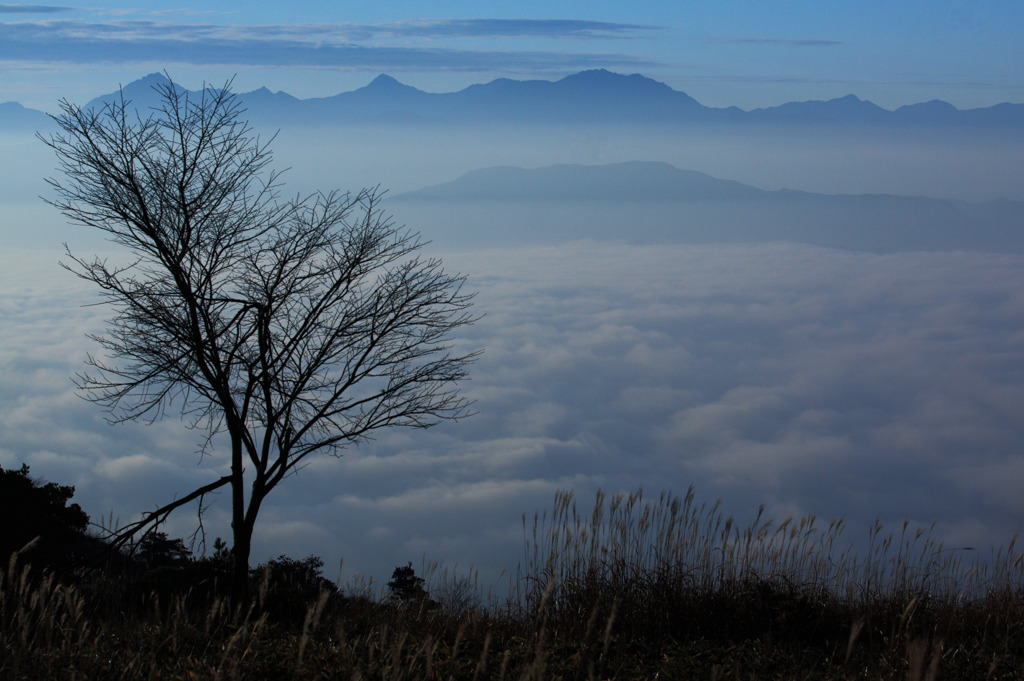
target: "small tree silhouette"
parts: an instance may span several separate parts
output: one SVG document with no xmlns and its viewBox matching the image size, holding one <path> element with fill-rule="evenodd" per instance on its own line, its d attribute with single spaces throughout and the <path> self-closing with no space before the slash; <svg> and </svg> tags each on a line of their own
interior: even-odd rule
<svg viewBox="0 0 1024 681">
<path fill-rule="evenodd" d="M 184 567 L 192 561 L 192 553 L 181 538 L 169 538 L 164 532 L 152 531 L 143 536 L 136 548 L 136 556 L 144 562 L 149 568 L 164 567 Z"/>
<path fill-rule="evenodd" d="M 404 567 L 396 567 L 393 573 L 391 581 L 387 584 L 391 599 L 405 603 L 420 601 L 428 598 L 428 593 L 424 588 L 425 579 L 416 576 L 411 561 Z"/>
</svg>

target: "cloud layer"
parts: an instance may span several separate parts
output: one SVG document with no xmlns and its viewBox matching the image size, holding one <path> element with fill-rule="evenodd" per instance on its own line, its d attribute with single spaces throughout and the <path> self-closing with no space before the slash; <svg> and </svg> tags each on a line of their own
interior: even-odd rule
<svg viewBox="0 0 1024 681">
<path fill-rule="evenodd" d="M 1022 411 L 1024 407 L 1024 296 L 1016 284 L 1024 275 L 1024 257 L 964 253 L 871 255 L 795 245 L 654 247 L 577 243 L 446 254 L 449 267 L 468 273 L 484 318 L 458 340 L 465 348 L 487 348 L 464 389 L 476 401 L 477 416 L 428 431 L 392 431 L 340 459 L 319 458 L 273 494 L 257 529 L 256 558 L 317 553 L 333 566 L 345 558 L 344 577 L 355 571 L 385 579 L 393 566 L 425 559 L 477 566 L 489 581 L 522 557 L 523 517 L 550 505 L 555 489 L 574 488 L 584 505 L 596 489 L 683 492 L 693 483 L 702 498 L 722 498 L 728 512 L 751 518 L 760 503 L 778 518 L 793 513 L 848 518 L 851 542 L 863 538 L 872 521 L 938 523 L 937 533 L 953 545 L 985 546 L 1007 542 L 1024 521 L 1017 480 L 1024 469 Z M 30 464 L 37 475 L 78 486 L 77 498 L 95 519 L 111 513 L 122 520 L 220 474 L 224 461 L 194 454 L 195 437 L 172 418 L 152 426 L 107 426 L 96 408 L 74 397 L 68 379 L 91 347 L 82 334 L 102 323 L 103 310 L 78 306 L 90 296 L 54 266 L 56 254 L 27 251 L 4 254 L 0 390 L 1 465 Z M 210 532 L 227 536 L 226 502 L 215 499 L 205 521 Z M 184 511 L 167 529 L 183 535 L 194 529 L 194 517 Z"/>
</svg>

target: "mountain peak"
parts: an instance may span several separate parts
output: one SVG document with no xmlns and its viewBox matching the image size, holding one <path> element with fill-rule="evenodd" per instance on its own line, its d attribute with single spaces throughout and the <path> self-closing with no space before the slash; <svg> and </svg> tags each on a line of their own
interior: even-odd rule
<svg viewBox="0 0 1024 681">
<path fill-rule="evenodd" d="M 138 109 L 143 110 L 158 107 L 162 101 L 160 92 L 172 85 L 172 81 L 163 73 L 152 73 L 139 79 L 122 86 L 119 90 L 96 98 L 87 103 L 84 108 L 100 108 L 118 100 L 122 96 Z M 176 92 L 185 92 L 184 88 L 173 82 L 173 87 Z"/>
<path fill-rule="evenodd" d="M 152 73 L 137 80 L 131 82 L 126 85 L 121 86 L 121 90 L 127 95 L 134 93 L 148 93 L 153 90 L 165 87 L 172 83 L 163 73 Z"/>
<path fill-rule="evenodd" d="M 960 111 L 954 105 L 942 100 L 934 99 L 930 101 L 900 106 L 896 111 L 920 111 L 950 113 Z"/>
<path fill-rule="evenodd" d="M 372 80 L 368 87 L 387 87 L 397 85 L 402 85 L 399 81 L 387 74 L 380 74 Z"/>
<path fill-rule="evenodd" d="M 599 81 L 597 82 L 616 80 L 626 77 L 621 74 L 615 73 L 603 68 L 599 69 L 594 69 L 586 70 L 566 76 L 560 80 L 565 81 Z"/>
<path fill-rule="evenodd" d="M 153 72 L 137 80 L 130 83 L 129 86 L 136 85 L 140 86 L 147 85 L 158 85 L 171 82 L 170 81 L 165 74 L 158 72 Z"/>
<path fill-rule="evenodd" d="M 258 89 L 239 95 L 245 101 L 247 106 L 257 105 L 278 106 L 285 104 L 291 104 L 300 101 L 291 95 L 282 91 L 273 92 L 264 85 Z"/>
<path fill-rule="evenodd" d="M 380 74 L 361 90 L 373 92 L 383 92 L 387 93 L 396 92 L 419 92 L 416 88 L 402 83 L 394 78 L 386 74 Z"/>
<path fill-rule="evenodd" d="M 635 73 L 628 75 L 612 72 L 605 69 L 593 69 L 584 71 L 564 77 L 558 82 L 569 85 L 575 85 L 608 87 L 627 86 L 634 89 L 641 88 L 662 91 L 671 91 L 670 87 L 665 84 Z"/>
</svg>

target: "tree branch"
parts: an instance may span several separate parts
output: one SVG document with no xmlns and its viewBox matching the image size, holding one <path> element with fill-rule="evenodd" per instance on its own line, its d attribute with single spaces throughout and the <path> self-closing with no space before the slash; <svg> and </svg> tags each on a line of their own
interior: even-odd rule
<svg viewBox="0 0 1024 681">
<path fill-rule="evenodd" d="M 119 548 L 130 542 L 133 537 L 149 526 L 158 524 L 167 518 L 174 510 L 195 500 L 200 499 L 207 494 L 228 484 L 232 481 L 232 476 L 228 475 L 195 490 L 187 495 L 153 511 L 144 513 L 142 518 L 111 533 L 106 539 L 113 548 Z"/>
</svg>

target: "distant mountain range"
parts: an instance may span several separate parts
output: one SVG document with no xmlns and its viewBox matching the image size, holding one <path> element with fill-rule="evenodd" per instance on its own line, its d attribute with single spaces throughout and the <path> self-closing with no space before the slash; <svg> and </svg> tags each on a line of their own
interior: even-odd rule
<svg viewBox="0 0 1024 681">
<path fill-rule="evenodd" d="M 602 202 L 639 201 L 739 201 L 764 200 L 781 192 L 767 192 L 739 182 L 719 179 L 697 171 L 681 170 L 667 163 L 638 161 L 603 165 L 560 164 L 536 169 L 508 167 L 493 167 L 470 172 L 453 181 L 398 195 L 394 200 L 478 201 L 482 200 L 535 201 L 579 201 Z M 801 193 L 785 191 L 787 196 Z"/>
<path fill-rule="evenodd" d="M 979 203 L 884 194 L 834 195 L 787 190 L 769 191 L 656 162 L 632 162 L 598 166 L 558 165 L 535 169 L 496 167 L 468 173 L 453 181 L 392 197 L 397 216 L 445 242 L 466 245 L 609 238 L 642 243 L 740 243 L 793 242 L 871 252 L 963 250 L 1024 253 L 1024 202 L 998 200 Z"/>
<path fill-rule="evenodd" d="M 272 93 L 265 88 L 239 94 L 254 122 L 273 126 L 354 124 L 361 123 L 479 124 L 498 123 L 573 123 L 867 126 L 917 126 L 1024 127 L 1024 104 L 1001 104 L 986 108 L 961 110 L 939 100 L 887 110 L 852 95 L 827 101 L 796 102 L 768 108 L 747 111 L 736 108 L 707 108 L 685 93 L 639 74 L 623 75 L 600 69 L 574 74 L 557 81 L 500 79 L 448 93 L 427 93 L 382 74 L 362 88 L 328 97 L 301 100 L 283 92 Z M 0 129 L 39 128 L 49 124 L 46 115 L 11 102 L 0 105 Z M 153 87 L 167 82 L 162 74 L 151 74 L 124 87 L 124 95 L 143 108 L 156 103 Z M 120 95 L 115 92 L 95 99 L 89 105 L 101 104 Z"/>
</svg>

